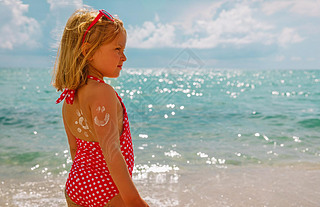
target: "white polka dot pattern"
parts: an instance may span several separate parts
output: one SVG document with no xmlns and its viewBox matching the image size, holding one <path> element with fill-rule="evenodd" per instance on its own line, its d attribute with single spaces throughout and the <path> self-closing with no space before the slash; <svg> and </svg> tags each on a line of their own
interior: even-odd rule
<svg viewBox="0 0 320 207">
<path fill-rule="evenodd" d="M 64 98 L 66 99 L 66 103 L 69 104 L 71 104 L 72 105 L 74 100 L 75 90 L 73 90 L 66 88 L 60 96 L 56 101 L 56 104 L 60 103 Z"/>
<path fill-rule="evenodd" d="M 77 146 L 77 150 L 75 158 L 66 183 L 66 192 L 73 201 L 79 205 L 91 207 L 95 206 L 104 206 L 115 196 L 119 193 L 118 189 L 111 177 L 100 146 L 98 142 L 89 142 L 76 138 Z M 131 134 L 129 124 L 128 116 L 124 105 L 121 98 L 116 91 L 116 94 L 122 105 L 124 114 L 123 123 L 123 131 L 120 137 L 120 141 L 121 151 L 127 164 L 130 175 L 132 176 L 132 172 L 134 164 L 134 157 Z"/>
</svg>

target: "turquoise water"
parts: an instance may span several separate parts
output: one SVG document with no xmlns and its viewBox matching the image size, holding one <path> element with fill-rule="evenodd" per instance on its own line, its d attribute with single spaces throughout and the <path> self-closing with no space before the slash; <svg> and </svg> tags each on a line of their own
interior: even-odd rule
<svg viewBox="0 0 320 207">
<path fill-rule="evenodd" d="M 195 71 L 187 70 L 143 69 L 124 68 L 118 79 L 105 79 L 106 82 L 112 85 L 122 98 L 127 108 L 134 145 L 136 165 L 135 172 L 137 180 L 142 172 L 182 173 L 203 168 L 227 168 L 231 166 L 264 165 L 283 165 L 299 163 L 319 163 L 320 149 L 320 70 L 272 70 L 268 71 L 236 70 L 214 70 L 204 69 Z M 56 105 L 55 101 L 59 95 L 51 85 L 51 69 L 13 68 L 0 68 L 0 86 L 1 90 L 0 103 L 0 175 L 2 179 L 19 177 L 54 176 L 65 176 L 71 165 L 66 136 L 64 130 L 61 115 L 61 104 Z"/>
</svg>

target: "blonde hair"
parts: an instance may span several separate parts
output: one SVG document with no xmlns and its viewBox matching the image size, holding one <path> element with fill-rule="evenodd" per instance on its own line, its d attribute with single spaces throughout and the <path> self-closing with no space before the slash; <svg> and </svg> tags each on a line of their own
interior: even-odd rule
<svg viewBox="0 0 320 207">
<path fill-rule="evenodd" d="M 85 9 L 80 9 L 75 11 L 68 20 L 65 27 L 57 55 L 54 67 L 53 81 L 53 85 L 59 92 L 66 88 L 74 90 L 82 86 L 87 83 L 88 67 L 88 61 L 100 46 L 113 41 L 121 31 L 126 32 L 122 21 L 116 18 L 115 18 L 113 22 L 102 16 L 99 20 L 89 31 L 86 36 L 84 43 L 82 43 L 83 36 L 85 32 L 98 13 L 97 11 Z"/>
</svg>

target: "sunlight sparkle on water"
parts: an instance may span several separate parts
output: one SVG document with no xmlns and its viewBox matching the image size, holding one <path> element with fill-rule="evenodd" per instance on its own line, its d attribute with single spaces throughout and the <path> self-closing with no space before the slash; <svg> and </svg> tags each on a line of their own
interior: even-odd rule
<svg viewBox="0 0 320 207">
<path fill-rule="evenodd" d="M 139 134 L 139 137 L 145 139 L 149 138 L 148 137 L 148 135 L 146 134 Z"/>
</svg>

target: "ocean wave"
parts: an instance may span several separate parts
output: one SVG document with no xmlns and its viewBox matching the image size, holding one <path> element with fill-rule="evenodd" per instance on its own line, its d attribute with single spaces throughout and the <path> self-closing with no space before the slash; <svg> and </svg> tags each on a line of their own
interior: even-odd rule
<svg viewBox="0 0 320 207">
<path fill-rule="evenodd" d="M 314 118 L 310 118 L 312 119 L 306 119 L 298 122 L 299 125 L 305 128 L 320 128 L 320 119 Z"/>
<path fill-rule="evenodd" d="M 38 158 L 42 157 L 42 153 L 40 152 L 32 152 L 18 153 L 14 153 L 11 151 L 12 152 L 4 153 L 0 153 L 0 165 L 20 165 L 32 162 Z"/>
</svg>

